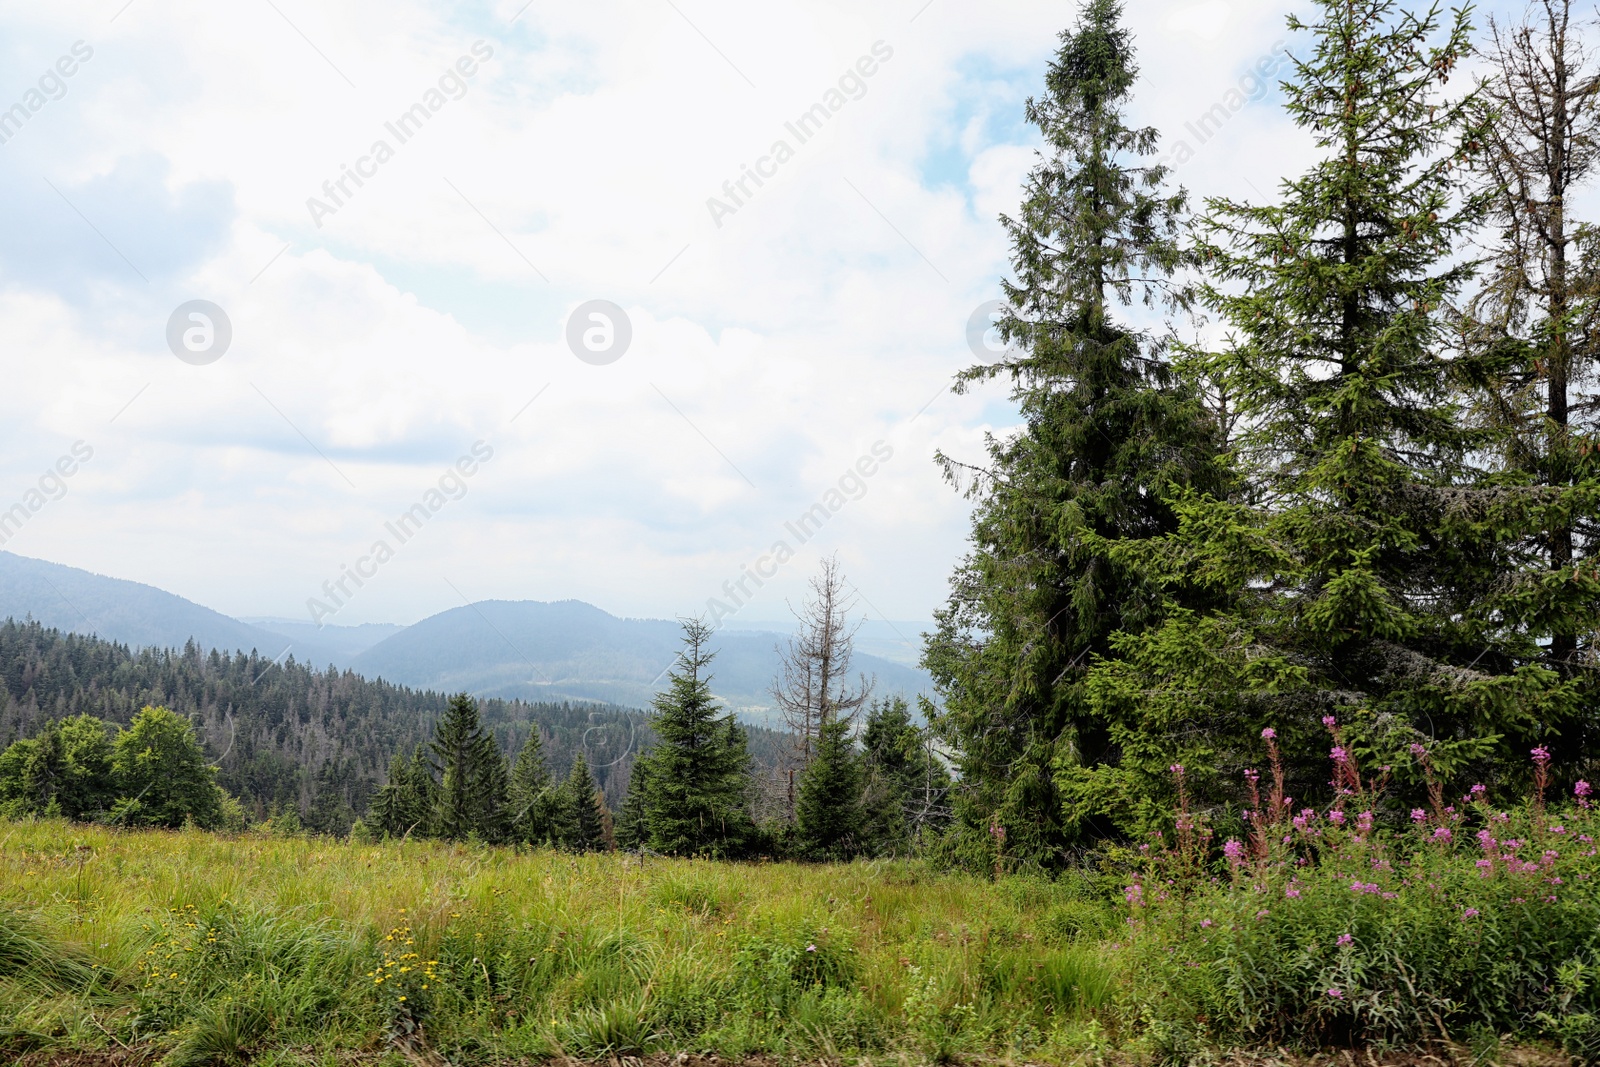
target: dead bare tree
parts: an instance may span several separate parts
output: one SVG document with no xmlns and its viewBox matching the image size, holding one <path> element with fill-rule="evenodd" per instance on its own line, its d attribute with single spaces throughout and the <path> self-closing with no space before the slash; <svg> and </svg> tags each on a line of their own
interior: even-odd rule
<svg viewBox="0 0 1600 1067">
<path fill-rule="evenodd" d="M 1480 409 L 1488 422 L 1506 432 L 1508 465 L 1534 474 L 1539 484 L 1558 488 L 1572 484 L 1585 421 L 1592 431 L 1597 399 L 1581 391 L 1586 380 L 1592 384 L 1600 349 L 1600 232 L 1576 219 L 1572 195 L 1592 178 L 1600 162 L 1600 78 L 1573 18 L 1573 0 L 1535 0 L 1524 22 L 1508 28 L 1491 18 L 1489 39 L 1482 52 L 1493 68 L 1481 117 L 1484 143 L 1477 162 L 1484 169 L 1491 213 L 1498 229 L 1483 287 L 1468 308 L 1469 341 L 1490 367 Z M 1544 531 L 1539 548 L 1550 570 L 1561 571 L 1594 550 L 1596 530 L 1580 517 L 1577 521 L 1557 519 Z M 1578 649 L 1578 633 L 1554 633 L 1549 654 L 1557 666 L 1570 666 Z"/>
<path fill-rule="evenodd" d="M 861 623 L 850 619 L 855 603 L 834 555 L 823 560 L 819 573 L 810 580 L 811 595 L 799 610 L 794 610 L 798 625 L 786 648 L 779 648 L 780 671 L 771 691 L 794 738 L 800 769 L 809 764 L 817 734 L 823 724 L 839 718 L 853 719 L 870 696 L 871 685 L 863 675 L 852 689 L 848 679 L 852 665 L 854 637 Z"/>
</svg>

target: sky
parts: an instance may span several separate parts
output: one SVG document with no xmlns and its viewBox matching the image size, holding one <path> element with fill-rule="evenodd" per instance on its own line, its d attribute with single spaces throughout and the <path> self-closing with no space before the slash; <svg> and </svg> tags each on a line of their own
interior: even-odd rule
<svg viewBox="0 0 1600 1067">
<path fill-rule="evenodd" d="M 1004 382 L 955 396 L 951 376 L 990 351 L 981 325 L 1009 267 L 1000 214 L 1014 212 L 1037 142 L 1022 116 L 1077 5 L 999 0 L 612 0 L 452 3 L 411 0 L 54 0 L 0 3 L 0 110 L 0 203 L 7 205 L 0 237 L 0 511 L 22 504 L 27 520 L 5 534 L 5 550 L 155 585 L 232 615 L 406 624 L 473 600 L 584 600 L 623 617 L 783 618 L 824 555 L 836 552 L 869 617 L 931 619 L 965 550 L 971 503 L 942 479 L 934 454 L 980 461 L 985 437 L 1016 425 Z M 1281 92 L 1256 74 L 1292 37 L 1281 0 L 1130 0 L 1142 72 L 1132 119 L 1157 128 L 1189 194 L 1262 199 L 1311 159 L 1308 140 L 1283 117 Z"/>
</svg>

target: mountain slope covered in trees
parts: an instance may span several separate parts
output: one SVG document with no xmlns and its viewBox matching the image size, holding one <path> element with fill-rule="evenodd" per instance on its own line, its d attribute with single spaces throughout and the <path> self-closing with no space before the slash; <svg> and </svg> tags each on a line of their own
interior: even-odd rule
<svg viewBox="0 0 1600 1067">
<path fill-rule="evenodd" d="M 445 694 L 368 680 L 351 671 L 318 670 L 290 659 L 277 666 L 263 656 L 203 652 L 192 643 L 182 650 L 142 650 L 27 623 L 0 623 L 0 744 L 35 735 L 47 722 L 83 713 L 126 726 L 144 705 L 163 705 L 194 722 L 218 771 L 218 782 L 243 802 L 248 816 L 258 818 L 294 807 L 314 829 L 341 830 L 366 809 L 394 757 L 428 741 L 449 700 Z M 598 704 L 540 703 L 492 699 L 481 701 L 483 721 L 505 752 L 519 752 L 532 730 L 538 729 L 551 773 L 564 778 L 581 752 L 611 806 L 621 805 L 634 759 L 655 741 L 643 712 Z M 749 744 L 757 767 L 776 766 L 783 740 L 776 732 L 752 727 Z"/>
</svg>

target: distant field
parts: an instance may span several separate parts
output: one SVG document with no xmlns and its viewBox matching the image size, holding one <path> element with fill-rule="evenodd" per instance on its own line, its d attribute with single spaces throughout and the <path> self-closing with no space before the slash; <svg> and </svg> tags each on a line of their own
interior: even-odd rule
<svg viewBox="0 0 1600 1067">
<path fill-rule="evenodd" d="M 369 1062 L 470 1064 L 567 1055 L 590 1059 L 685 1050 L 738 1058 L 946 1060 L 965 1056 L 1064 1061 L 1111 1041 L 1109 1004 L 1117 983 L 1116 951 L 1096 938 L 1121 921 L 1081 883 L 989 882 L 898 862 L 846 866 L 736 865 L 543 852 L 530 855 L 428 842 L 374 845 L 190 833 L 123 833 L 43 821 L 0 825 L 0 1059 L 47 1064 L 67 1052 L 110 1051 L 120 1062 L 298 1064 Z"/>
</svg>

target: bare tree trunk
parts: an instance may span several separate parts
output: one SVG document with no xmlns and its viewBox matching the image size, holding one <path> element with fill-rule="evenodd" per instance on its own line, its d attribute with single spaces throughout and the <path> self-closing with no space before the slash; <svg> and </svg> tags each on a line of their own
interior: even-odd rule
<svg viewBox="0 0 1600 1067">
<path fill-rule="evenodd" d="M 1497 71 L 1489 88 L 1484 159 L 1501 234 L 1488 284 L 1474 305 L 1474 317 L 1487 320 L 1493 337 L 1527 333 L 1535 358 L 1507 383 L 1498 414 L 1518 433 L 1512 461 L 1553 488 L 1572 484 L 1571 421 L 1573 384 L 1595 361 L 1595 263 L 1586 262 L 1583 229 L 1569 217 L 1569 195 L 1591 177 L 1600 159 L 1600 80 L 1572 22 L 1572 0 L 1540 0 L 1529 21 L 1506 30 L 1491 17 L 1489 45 L 1484 52 Z M 1544 533 L 1543 551 L 1552 572 L 1572 566 L 1578 548 L 1571 521 L 1556 520 Z M 1578 647 L 1577 633 L 1553 633 L 1549 655 L 1557 667 L 1569 667 Z"/>
<path fill-rule="evenodd" d="M 809 765 L 813 752 L 813 743 L 823 725 L 840 717 L 852 720 L 870 696 L 871 686 L 863 676 L 853 689 L 847 681 L 853 657 L 853 641 L 860 624 L 849 619 L 855 605 L 836 557 L 827 557 L 810 583 L 811 595 L 795 613 L 798 625 L 785 650 L 780 648 L 780 672 L 773 685 L 773 695 L 793 736 L 801 769 Z"/>
</svg>

